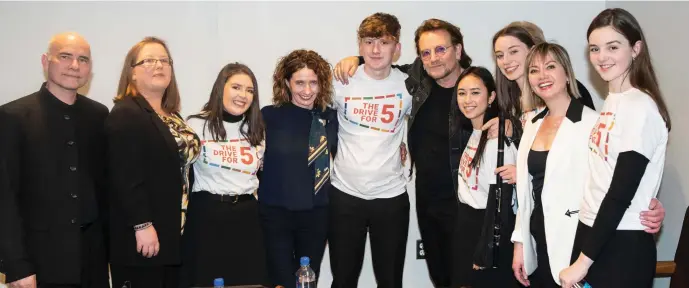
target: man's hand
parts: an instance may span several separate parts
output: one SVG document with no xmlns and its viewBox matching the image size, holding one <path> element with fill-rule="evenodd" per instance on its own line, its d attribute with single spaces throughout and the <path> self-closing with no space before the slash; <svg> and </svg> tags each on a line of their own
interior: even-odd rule
<svg viewBox="0 0 689 288">
<path fill-rule="evenodd" d="M 655 198 L 653 198 L 650 203 L 649 207 L 650 211 L 642 211 L 640 214 L 641 223 L 648 228 L 643 231 L 652 234 L 659 232 L 663 221 L 665 217 L 665 210 L 661 202 Z"/>
<path fill-rule="evenodd" d="M 30 276 L 29 276 L 19 280 L 9 283 L 9 288 L 37 288 L 36 276 L 35 274 Z"/>
<path fill-rule="evenodd" d="M 334 68 L 333 73 L 335 79 L 343 84 L 348 84 L 348 78 L 354 75 L 359 66 L 359 62 L 358 57 L 354 56 L 350 56 L 345 58 L 338 62 Z"/>
</svg>

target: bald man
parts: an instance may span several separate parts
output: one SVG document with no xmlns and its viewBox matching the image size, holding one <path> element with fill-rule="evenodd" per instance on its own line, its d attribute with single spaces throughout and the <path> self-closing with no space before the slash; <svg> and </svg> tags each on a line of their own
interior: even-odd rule
<svg viewBox="0 0 689 288">
<path fill-rule="evenodd" d="M 47 78 L 37 92 L 0 106 L 0 271 L 6 274 L 6 281 L 10 287 L 109 287 L 106 252 L 104 243 L 102 217 L 105 213 L 101 207 L 104 191 L 105 160 L 104 121 L 109 111 L 105 106 L 76 92 L 88 82 L 91 72 L 91 59 L 90 46 L 82 36 L 72 32 L 58 34 L 51 39 L 48 51 L 42 55 L 42 65 Z"/>
</svg>

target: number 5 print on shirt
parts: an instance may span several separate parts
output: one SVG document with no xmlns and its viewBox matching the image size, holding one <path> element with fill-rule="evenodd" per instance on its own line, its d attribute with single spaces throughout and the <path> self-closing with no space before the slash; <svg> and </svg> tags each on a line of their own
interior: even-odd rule
<svg viewBox="0 0 689 288">
<path fill-rule="evenodd" d="M 252 149 L 249 143 L 246 139 L 232 139 L 219 141 L 209 140 L 201 140 L 203 163 L 212 167 L 227 169 L 236 172 L 253 175 L 257 172 L 258 169 L 254 163 L 255 158 Z"/>
<path fill-rule="evenodd" d="M 471 190 L 478 190 L 478 170 L 479 166 L 477 165 L 473 170 L 470 166 L 471 161 L 472 162 L 476 152 L 478 148 L 470 146 L 472 145 L 468 143 L 467 149 L 469 150 L 464 152 L 460 159 L 460 166 L 459 171 L 460 175 L 467 184 Z M 472 173 L 475 173 L 474 178 L 475 182 L 471 185 L 469 180 Z"/>
<path fill-rule="evenodd" d="M 615 114 L 612 112 L 601 112 L 598 121 L 591 131 L 590 138 L 589 149 L 594 153 L 602 158 L 607 162 L 607 157 L 609 153 L 608 148 L 609 141 L 610 135 L 610 131 L 614 128 L 615 122 Z"/>
<path fill-rule="evenodd" d="M 401 116 L 403 106 L 402 93 L 381 96 L 361 97 L 344 97 L 345 119 L 353 124 L 376 131 L 394 133 L 398 123 L 402 117 Z"/>
</svg>

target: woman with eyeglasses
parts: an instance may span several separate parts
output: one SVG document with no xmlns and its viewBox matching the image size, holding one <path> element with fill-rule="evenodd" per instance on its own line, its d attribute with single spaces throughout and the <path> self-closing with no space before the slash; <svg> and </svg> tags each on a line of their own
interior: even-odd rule
<svg viewBox="0 0 689 288">
<path fill-rule="evenodd" d="M 110 256 L 113 287 L 149 287 L 178 288 L 181 262 L 181 236 L 184 231 L 189 187 L 188 180 L 190 164 L 198 157 L 200 144 L 195 132 L 186 124 L 180 114 L 180 98 L 171 57 L 165 42 L 155 37 L 147 37 L 132 47 L 125 58 L 114 106 L 106 121 L 106 133 L 108 141 L 110 193 Z"/>
</svg>

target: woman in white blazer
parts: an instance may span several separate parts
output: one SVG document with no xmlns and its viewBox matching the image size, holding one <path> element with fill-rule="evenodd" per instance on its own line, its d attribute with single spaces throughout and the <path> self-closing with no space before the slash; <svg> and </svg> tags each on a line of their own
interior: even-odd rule
<svg viewBox="0 0 689 288">
<path fill-rule="evenodd" d="M 525 95 L 531 95 L 533 103 L 546 105 L 546 109 L 526 123 L 518 152 L 517 163 L 517 192 L 518 210 L 512 240 L 514 244 L 513 268 L 515 276 L 523 285 L 534 287 L 559 287 L 559 272 L 570 265 L 575 235 L 579 221 L 578 215 L 587 177 L 589 176 L 588 147 L 589 135 L 598 118 L 598 113 L 571 99 L 579 97 L 575 78 L 568 54 L 561 45 L 549 43 L 540 43 L 533 47 L 527 57 L 526 66 L 529 85 L 525 85 Z M 649 233 L 655 233 L 664 216 L 664 212 L 653 210 L 661 217 L 651 219 Z M 655 207 L 662 211 L 662 205 Z"/>
<path fill-rule="evenodd" d="M 533 103 L 546 105 L 546 109 L 527 122 L 520 144 L 517 161 L 517 197 L 519 205 L 515 229 L 511 239 L 515 244 L 514 263 L 523 265 L 523 269 L 515 269 L 515 277 L 525 285 L 533 284 L 534 287 L 558 287 L 556 280 L 560 270 L 569 265 L 574 238 L 578 221 L 579 203 L 582 197 L 583 185 L 588 172 L 587 143 L 588 136 L 597 118 L 597 113 L 571 98 L 579 98 L 579 92 L 567 52 L 560 45 L 547 43 L 535 45 L 527 57 L 528 84 L 523 95 L 531 95 Z M 529 277 L 523 273 L 534 275 Z"/>
</svg>

